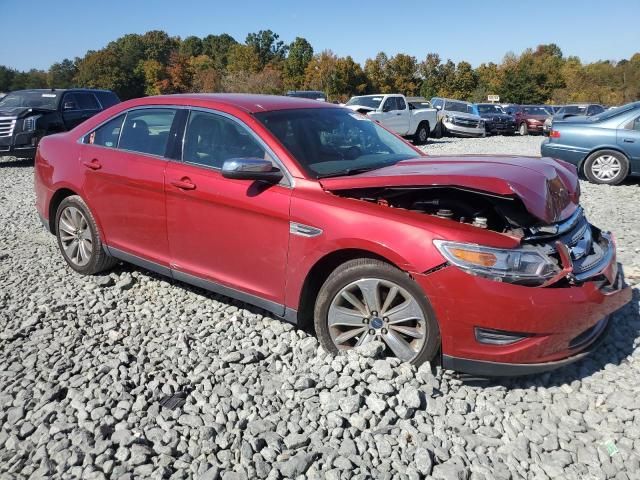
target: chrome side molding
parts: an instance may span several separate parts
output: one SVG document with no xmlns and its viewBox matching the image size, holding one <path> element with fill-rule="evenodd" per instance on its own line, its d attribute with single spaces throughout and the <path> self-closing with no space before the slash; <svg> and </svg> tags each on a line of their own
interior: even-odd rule
<svg viewBox="0 0 640 480">
<path fill-rule="evenodd" d="M 324 230 L 314 227 L 295 222 L 290 222 L 290 233 L 296 235 L 309 238 L 318 236 L 322 234 Z"/>
</svg>

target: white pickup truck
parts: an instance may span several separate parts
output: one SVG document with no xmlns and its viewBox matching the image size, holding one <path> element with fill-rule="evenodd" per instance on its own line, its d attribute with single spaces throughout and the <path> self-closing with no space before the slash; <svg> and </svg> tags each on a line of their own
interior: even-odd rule
<svg viewBox="0 0 640 480">
<path fill-rule="evenodd" d="M 366 115 L 373 120 L 402 136 L 410 137 L 416 145 L 425 144 L 431 133 L 435 130 L 437 123 L 437 109 L 423 107 L 429 103 L 423 99 L 410 100 L 399 94 L 379 94 L 352 97 L 344 106 Z"/>
</svg>

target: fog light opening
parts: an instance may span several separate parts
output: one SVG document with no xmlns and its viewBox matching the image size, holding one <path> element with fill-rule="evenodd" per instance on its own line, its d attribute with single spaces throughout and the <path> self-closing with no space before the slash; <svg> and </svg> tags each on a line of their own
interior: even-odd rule
<svg viewBox="0 0 640 480">
<path fill-rule="evenodd" d="M 512 332 L 490 329 L 475 327 L 475 334 L 476 340 L 480 343 L 494 345 L 509 345 L 517 342 L 529 337 L 531 335 L 524 333 Z"/>
</svg>

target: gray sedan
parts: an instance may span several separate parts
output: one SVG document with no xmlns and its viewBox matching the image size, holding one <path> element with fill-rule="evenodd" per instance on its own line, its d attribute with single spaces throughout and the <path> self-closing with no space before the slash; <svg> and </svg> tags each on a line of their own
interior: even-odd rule
<svg viewBox="0 0 640 480">
<path fill-rule="evenodd" d="M 541 146 L 542 157 L 550 157 L 564 160 L 577 166 L 579 171 L 590 181 L 594 183 L 616 185 L 620 183 L 629 175 L 640 175 L 640 102 L 634 102 L 591 117 L 572 117 L 565 120 L 554 120 L 548 137 Z"/>
</svg>

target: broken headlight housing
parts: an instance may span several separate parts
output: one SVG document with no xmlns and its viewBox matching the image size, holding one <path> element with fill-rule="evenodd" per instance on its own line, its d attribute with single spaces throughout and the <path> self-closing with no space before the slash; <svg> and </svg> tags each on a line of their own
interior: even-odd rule
<svg viewBox="0 0 640 480">
<path fill-rule="evenodd" d="M 434 245 L 447 261 L 468 273 L 501 282 L 529 285 L 540 285 L 559 272 L 559 267 L 550 257 L 532 247 L 528 248 L 502 249 L 472 244 L 446 241 L 442 240 L 434 240 Z"/>
</svg>

